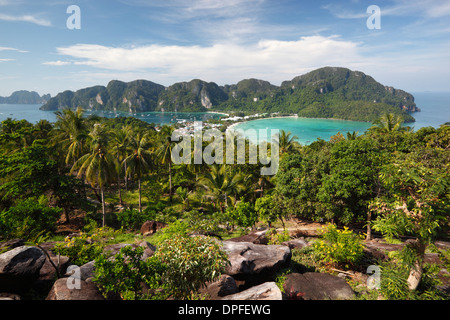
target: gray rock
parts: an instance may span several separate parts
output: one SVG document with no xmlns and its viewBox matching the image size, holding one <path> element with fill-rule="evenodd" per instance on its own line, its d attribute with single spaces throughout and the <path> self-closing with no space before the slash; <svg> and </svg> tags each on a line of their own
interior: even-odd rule
<svg viewBox="0 0 450 320">
<path fill-rule="evenodd" d="M 22 239 L 13 239 L 11 240 L 10 240 L 3 242 L 0 243 L 0 251 L 4 250 L 2 249 L 10 250 L 24 245 L 24 240 Z"/>
<path fill-rule="evenodd" d="M 69 277 L 73 279 L 77 279 L 85 281 L 87 279 L 95 276 L 95 272 L 94 263 L 96 261 L 91 261 L 87 263 L 79 267 L 79 266 L 75 265 L 71 265 L 67 268 L 67 272 L 64 275 L 64 277 Z"/>
<path fill-rule="evenodd" d="M 256 286 L 255 286 L 241 292 L 234 294 L 225 296 L 222 300 L 282 300 L 282 294 L 275 282 L 267 282 Z"/>
<path fill-rule="evenodd" d="M 267 231 L 268 230 L 264 230 L 260 231 L 254 231 L 246 235 L 239 237 L 229 239 L 226 241 L 241 242 L 250 242 L 256 244 L 268 244 L 269 240 L 266 235 Z"/>
<path fill-rule="evenodd" d="M 309 272 L 304 274 L 296 273 L 290 274 L 286 276 L 286 280 L 284 284 L 285 291 L 288 297 L 300 297 L 305 300 L 350 300 L 355 298 L 354 292 L 346 282 L 346 281 L 338 277 L 324 273 L 319 273 Z"/>
<path fill-rule="evenodd" d="M 8 301 L 17 300 L 21 300 L 21 297 L 19 295 L 10 293 L 0 293 L 0 300 L 10 300 Z"/>
<path fill-rule="evenodd" d="M 229 260 L 231 264 L 227 269 L 226 273 L 233 276 L 234 275 L 245 274 L 249 275 L 275 272 L 288 263 L 289 263 L 291 256 L 291 249 L 282 245 L 261 245 L 248 242 L 244 242 L 222 241 L 223 249 L 228 255 Z"/>
<path fill-rule="evenodd" d="M 224 274 L 217 281 L 207 284 L 205 288 L 200 288 L 199 293 L 207 295 L 209 300 L 217 300 L 223 297 L 228 295 L 237 293 L 239 291 L 238 287 L 234 278 L 228 275 Z"/>
<path fill-rule="evenodd" d="M 309 243 L 303 239 L 294 239 L 287 241 L 282 243 L 282 244 L 287 246 L 292 249 L 296 248 L 300 249 L 304 247 L 309 246 Z"/>
<path fill-rule="evenodd" d="M 21 246 L 8 251 L 0 255 L 0 291 L 16 293 L 29 289 L 33 282 L 39 277 L 39 273 L 41 268 L 45 262 L 46 258 L 44 252 L 40 249 L 36 247 L 26 246 Z"/>
<path fill-rule="evenodd" d="M 53 285 L 46 299 L 47 300 L 104 300 L 104 298 L 101 294 L 94 282 L 77 279 L 65 278 L 61 278 L 56 281 Z"/>
</svg>

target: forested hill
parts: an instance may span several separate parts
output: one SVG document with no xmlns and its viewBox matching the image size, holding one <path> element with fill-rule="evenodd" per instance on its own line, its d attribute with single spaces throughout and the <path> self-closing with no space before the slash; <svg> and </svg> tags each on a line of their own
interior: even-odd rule
<svg viewBox="0 0 450 320">
<path fill-rule="evenodd" d="M 213 111 L 277 112 L 295 114 L 305 117 L 331 118 L 352 120 L 373 121 L 386 112 L 402 115 L 407 123 L 415 120 L 408 112 L 420 111 L 415 104 L 413 96 L 405 91 L 382 85 L 370 76 L 358 71 L 352 71 L 346 68 L 324 67 L 294 78 L 277 86 L 263 80 L 253 79 L 246 79 L 232 85 L 220 86 L 213 82 L 206 82 L 198 79 L 177 83 L 167 87 L 145 80 L 138 80 L 127 83 L 115 80 L 111 81 L 107 86 L 95 86 L 75 91 L 66 91 L 49 100 L 41 109 L 46 110 L 59 110 L 65 108 L 75 108 L 79 106 L 87 109 L 134 112 L 157 111 L 169 111 L 186 112 L 215 110 Z"/>
</svg>

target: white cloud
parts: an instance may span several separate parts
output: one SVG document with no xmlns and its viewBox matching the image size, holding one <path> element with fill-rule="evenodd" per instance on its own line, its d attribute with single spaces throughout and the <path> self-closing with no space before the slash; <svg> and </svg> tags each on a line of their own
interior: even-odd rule
<svg viewBox="0 0 450 320">
<path fill-rule="evenodd" d="M 428 18 L 436 18 L 445 17 L 450 15 L 450 2 L 447 0 L 395 0 L 392 5 L 388 5 L 380 4 L 381 12 L 381 16 L 418 16 Z M 336 17 L 342 19 L 357 19 L 366 18 L 370 15 L 363 11 L 356 11 L 346 8 L 339 4 L 330 4 L 322 6 L 322 9 L 328 10 Z"/>
<path fill-rule="evenodd" d="M 0 14 L 0 20 L 6 21 L 17 22 L 27 22 L 43 26 L 50 26 L 52 25 L 50 21 L 46 19 L 44 19 L 38 18 L 32 15 L 12 16 L 13 15 Z"/>
<path fill-rule="evenodd" d="M 71 62 L 58 60 L 59 61 L 51 61 L 41 63 L 44 65 L 58 66 L 62 66 L 71 64 Z"/>
<path fill-rule="evenodd" d="M 0 47 L 0 51 L 16 51 L 22 53 L 26 53 L 29 51 L 21 50 L 16 48 L 8 47 Z"/>
<path fill-rule="evenodd" d="M 262 77 L 268 80 L 277 82 L 288 79 L 311 69 L 325 65 L 356 66 L 364 60 L 359 53 L 359 44 L 351 41 L 345 41 L 336 36 L 325 37 L 321 36 L 308 36 L 295 41 L 265 40 L 260 41 L 256 44 L 246 45 L 223 43 L 206 46 L 150 45 L 146 46 L 126 48 L 122 47 L 112 47 L 90 44 L 78 44 L 67 47 L 57 48 L 58 53 L 74 59 L 74 65 L 83 65 L 103 69 L 119 71 L 143 71 L 156 77 L 176 77 L 189 79 L 200 78 L 223 82 L 240 80 L 244 77 Z M 53 65 L 63 65 L 55 61 Z"/>
</svg>

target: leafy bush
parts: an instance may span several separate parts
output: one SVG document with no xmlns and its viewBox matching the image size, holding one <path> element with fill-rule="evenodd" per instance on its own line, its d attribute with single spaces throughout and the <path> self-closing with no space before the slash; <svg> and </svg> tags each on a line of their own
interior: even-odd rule
<svg viewBox="0 0 450 320">
<path fill-rule="evenodd" d="M 257 213 L 259 217 L 259 219 L 268 223 L 270 229 L 272 223 L 276 222 L 279 217 L 278 218 L 277 211 L 273 209 L 274 205 L 274 202 L 273 204 L 272 196 L 268 195 L 263 196 L 265 197 L 258 198 L 255 202 L 255 210 Z"/>
<path fill-rule="evenodd" d="M 398 265 L 394 263 L 387 263 L 381 266 L 381 275 L 380 291 L 384 298 L 388 299 L 397 300 L 406 298 L 410 292 L 408 288 L 407 278 L 408 276 L 408 270 L 404 267 Z"/>
<path fill-rule="evenodd" d="M 241 201 L 237 203 L 234 208 L 230 207 L 227 209 L 226 214 L 232 223 L 242 227 L 253 227 L 258 219 L 258 215 L 254 208 L 253 204 L 246 202 L 241 199 Z"/>
<path fill-rule="evenodd" d="M 69 257 L 72 263 L 76 265 L 80 266 L 95 259 L 99 255 L 102 253 L 103 249 L 102 245 L 98 243 L 92 241 L 92 239 L 89 235 L 84 233 L 84 234 L 70 238 L 66 237 L 64 244 L 56 244 L 56 250 L 62 255 Z"/>
<path fill-rule="evenodd" d="M 188 224 L 191 232 L 196 232 L 202 234 L 209 232 L 215 232 L 219 231 L 219 221 L 215 215 L 208 214 L 202 213 L 196 210 L 192 210 L 185 213 L 184 217 L 184 221 Z"/>
<path fill-rule="evenodd" d="M 102 254 L 97 257 L 94 264 L 96 271 L 94 282 L 96 282 L 105 298 L 111 293 L 120 295 L 122 299 L 126 300 L 135 299 L 133 300 L 144 299 L 158 299 L 165 298 L 164 291 L 159 290 L 162 286 L 161 277 L 165 268 L 155 256 L 145 260 L 142 259 L 144 251 L 143 247 L 138 247 L 134 249 L 130 246 L 124 246 L 111 260 L 108 254 Z M 146 289 L 148 293 L 144 293 L 144 289 Z"/>
<path fill-rule="evenodd" d="M 147 217 L 144 213 L 140 213 L 138 210 L 134 209 L 130 208 L 132 209 L 127 209 L 117 213 L 117 218 L 123 228 L 131 230 L 134 230 L 138 228 L 145 222 Z"/>
<path fill-rule="evenodd" d="M 218 242 L 213 239 L 206 237 L 184 237 L 179 235 L 165 241 L 159 248 L 155 255 L 166 267 L 164 274 L 163 280 L 170 288 L 174 297 L 181 299 L 187 299 L 191 297 L 192 292 L 195 292 L 208 282 L 213 281 L 217 278 L 224 272 L 228 262 L 228 256 L 221 248 Z"/>
<path fill-rule="evenodd" d="M 315 242 L 313 246 L 315 251 L 316 251 L 321 255 L 324 262 L 331 265 L 345 266 L 347 268 L 351 265 L 357 264 L 363 256 L 364 245 L 362 244 L 363 237 L 354 233 L 346 227 L 342 230 L 337 229 L 336 225 L 332 224 L 329 224 L 321 230 L 322 234 L 321 237 L 322 239 Z"/>
<path fill-rule="evenodd" d="M 182 220 L 177 220 L 159 231 L 151 237 L 151 242 L 156 245 L 158 246 L 165 242 L 167 240 L 172 239 L 177 236 L 181 235 L 182 236 L 186 236 L 190 231 L 190 227 L 188 223 Z"/>
<path fill-rule="evenodd" d="M 273 228 L 268 231 L 267 236 L 269 239 L 268 245 L 269 244 L 280 244 L 290 239 L 289 232 L 286 230 L 282 231 L 284 232 L 278 233 L 277 230 L 274 228 Z"/>
<path fill-rule="evenodd" d="M 110 239 L 119 232 L 107 227 L 95 229 L 92 233 L 86 233 L 80 232 L 79 235 L 72 237 L 66 237 L 64 243 L 57 244 L 55 248 L 60 254 L 69 257 L 72 263 L 80 266 L 97 258 L 103 251 L 106 241 Z"/>
<path fill-rule="evenodd" d="M 53 208 L 47 206 L 47 200 L 45 197 L 41 197 L 38 201 L 36 198 L 30 198 L 25 200 L 21 200 L 7 210 L 0 213 L 0 224 L 2 227 L 2 231 L 9 237 L 16 237 L 28 240 L 32 239 L 38 234 L 43 233 L 54 232 L 56 228 L 56 223 L 63 210 L 57 207 Z"/>
</svg>

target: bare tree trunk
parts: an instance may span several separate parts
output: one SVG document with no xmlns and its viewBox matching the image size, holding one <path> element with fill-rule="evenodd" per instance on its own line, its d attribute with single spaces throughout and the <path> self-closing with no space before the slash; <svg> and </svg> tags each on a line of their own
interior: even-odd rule
<svg viewBox="0 0 450 320">
<path fill-rule="evenodd" d="M 66 223 L 70 223 L 70 220 L 69 211 L 67 207 L 68 206 L 64 206 L 64 212 L 66 220 Z"/>
<path fill-rule="evenodd" d="M 370 209 L 369 208 L 367 215 L 367 230 L 366 241 L 372 240 L 371 227 L 371 217 L 372 213 Z"/>
<path fill-rule="evenodd" d="M 422 243 L 418 240 L 414 241 L 412 245 L 416 252 L 417 256 L 413 266 L 411 266 L 410 273 L 408 279 L 407 278 L 408 288 L 411 290 L 416 290 L 420 283 L 423 272 L 423 261 L 425 253 L 426 245 L 427 244 Z"/>
</svg>

